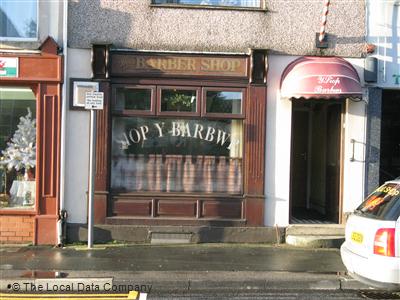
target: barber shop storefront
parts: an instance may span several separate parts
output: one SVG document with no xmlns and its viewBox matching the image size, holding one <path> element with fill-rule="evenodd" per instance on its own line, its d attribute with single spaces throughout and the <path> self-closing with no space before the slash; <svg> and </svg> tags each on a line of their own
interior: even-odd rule
<svg viewBox="0 0 400 300">
<path fill-rule="evenodd" d="M 49 244 L 56 244 L 57 239 L 56 226 L 58 218 L 59 196 L 59 162 L 61 99 L 60 95 L 62 79 L 62 58 L 57 53 L 58 46 L 52 38 L 47 38 L 38 51 L 33 51 L 29 53 L 0 53 L 0 242 L 8 244 L 16 243 Z"/>
<path fill-rule="evenodd" d="M 112 50 L 102 46 L 94 49 L 94 79 L 99 82 L 99 90 L 105 93 L 105 109 L 97 112 L 97 152 L 95 192 L 95 221 L 99 224 L 132 225 L 183 225 L 264 226 L 264 160 L 266 104 L 265 55 L 260 52 L 256 53 L 263 63 L 260 70 L 251 69 L 251 63 L 256 55 L 238 55 L 159 53 Z"/>
</svg>

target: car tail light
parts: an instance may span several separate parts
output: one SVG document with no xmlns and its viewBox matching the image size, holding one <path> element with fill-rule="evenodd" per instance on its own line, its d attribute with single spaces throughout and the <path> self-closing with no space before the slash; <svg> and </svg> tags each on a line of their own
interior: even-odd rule
<svg viewBox="0 0 400 300">
<path fill-rule="evenodd" d="M 395 228 L 381 228 L 376 232 L 374 242 L 374 254 L 393 257 L 395 256 Z"/>
</svg>

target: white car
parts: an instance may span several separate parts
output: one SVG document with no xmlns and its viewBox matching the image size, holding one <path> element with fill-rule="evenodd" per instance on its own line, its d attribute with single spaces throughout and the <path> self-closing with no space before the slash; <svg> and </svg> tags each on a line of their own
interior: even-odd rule
<svg viewBox="0 0 400 300">
<path fill-rule="evenodd" d="M 345 237 L 345 241 L 341 247 L 341 254 L 342 260 L 347 269 L 349 274 L 354 278 L 371 286 L 396 290 L 400 290 L 400 177 L 395 180 L 387 182 L 372 193 L 349 217 L 346 224 Z"/>
</svg>

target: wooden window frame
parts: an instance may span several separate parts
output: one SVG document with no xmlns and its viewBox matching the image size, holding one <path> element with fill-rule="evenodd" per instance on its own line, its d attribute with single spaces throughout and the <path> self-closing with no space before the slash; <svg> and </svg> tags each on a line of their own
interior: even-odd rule
<svg viewBox="0 0 400 300">
<path fill-rule="evenodd" d="M 157 87 L 154 85 L 129 85 L 120 84 L 113 86 L 111 102 L 112 101 L 111 109 L 112 115 L 138 116 L 155 116 L 156 114 L 156 96 L 157 90 L 156 92 Z M 151 101 L 150 110 L 137 110 L 131 109 L 117 110 L 115 109 L 116 105 L 117 97 L 117 89 L 119 88 L 130 89 L 147 89 L 151 90 Z"/>
<path fill-rule="evenodd" d="M 201 101 L 202 103 L 201 94 L 201 87 L 191 86 L 169 86 L 159 85 L 161 86 L 157 86 L 157 111 L 156 115 L 159 116 L 189 117 L 201 117 Z M 162 111 L 161 108 L 162 103 L 161 98 L 161 96 L 162 90 L 177 90 L 196 91 L 196 112 L 188 112 L 168 111 Z"/>
<path fill-rule="evenodd" d="M 201 116 L 207 118 L 214 118 L 237 119 L 245 119 L 245 110 L 247 97 L 246 96 L 246 88 L 235 88 L 213 87 L 203 87 L 202 90 L 202 112 Z M 228 113 L 213 113 L 207 112 L 207 91 L 211 91 L 234 92 L 241 92 L 242 94 L 241 109 L 241 113 L 240 114 Z"/>
</svg>

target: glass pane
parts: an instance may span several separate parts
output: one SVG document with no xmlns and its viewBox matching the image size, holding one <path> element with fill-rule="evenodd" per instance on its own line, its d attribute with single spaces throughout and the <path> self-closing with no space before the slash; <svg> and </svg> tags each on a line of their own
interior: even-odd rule
<svg viewBox="0 0 400 300">
<path fill-rule="evenodd" d="M 166 89 L 161 90 L 161 111 L 185 112 L 196 112 L 197 95 L 196 90 L 186 90 Z"/>
<path fill-rule="evenodd" d="M 35 203 L 36 187 L 35 175 L 36 159 L 36 103 L 35 96 L 30 89 L 13 87 L 1 87 L 0 90 L 0 208 L 33 208 Z"/>
<path fill-rule="evenodd" d="M 206 109 L 207 113 L 221 113 L 238 114 L 242 114 L 242 101 L 243 93 L 235 91 L 206 91 Z"/>
<path fill-rule="evenodd" d="M 37 0 L 12 1 L 10 0 L 0 0 L 0 37 L 17 38 L 37 38 Z"/>
<path fill-rule="evenodd" d="M 248 7 L 259 8 L 260 6 L 260 0 L 153 0 L 154 5 L 155 4 L 177 4 L 198 5 L 219 6 L 244 7 Z"/>
<path fill-rule="evenodd" d="M 151 109 L 152 93 L 152 89 L 138 88 L 118 88 L 116 95 L 116 104 L 114 108 L 116 110 L 137 110 L 150 111 Z"/>
<path fill-rule="evenodd" d="M 190 120 L 159 118 L 148 118 L 114 117 L 112 124 L 112 151 L 111 184 L 112 189 L 123 192 L 136 191 L 169 192 L 188 192 L 242 194 L 242 172 L 243 120 L 218 120 L 194 119 Z"/>
<path fill-rule="evenodd" d="M 400 184 L 389 183 L 382 186 L 377 189 L 357 208 L 356 212 L 365 215 L 365 216 L 382 220 L 395 221 L 399 218 L 400 214 Z"/>
</svg>

